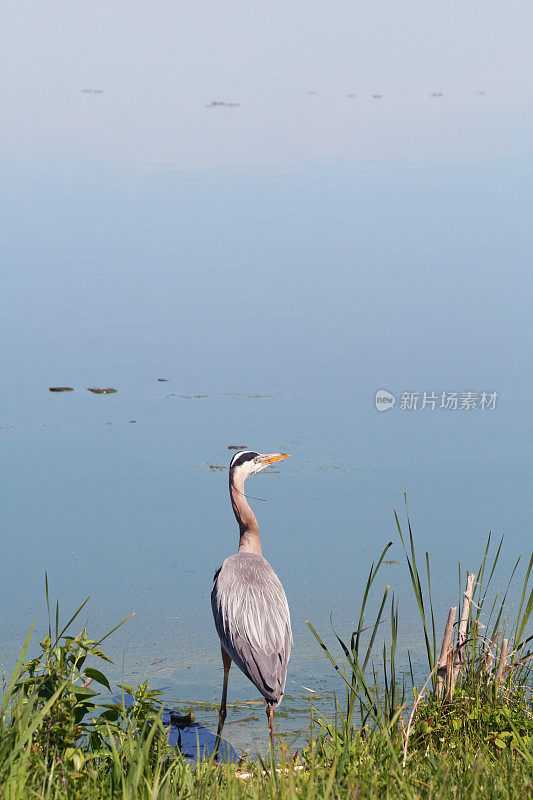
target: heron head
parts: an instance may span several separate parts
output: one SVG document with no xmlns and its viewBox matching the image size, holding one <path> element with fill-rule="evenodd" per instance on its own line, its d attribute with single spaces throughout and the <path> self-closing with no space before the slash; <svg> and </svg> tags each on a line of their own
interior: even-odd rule
<svg viewBox="0 0 533 800">
<path fill-rule="evenodd" d="M 244 480 L 248 477 L 256 474 L 272 464 L 290 457 L 289 454 L 276 453 L 266 454 L 261 454 L 255 451 L 238 451 L 233 457 L 230 463 L 229 472 L 231 481 L 237 474 Z"/>
</svg>

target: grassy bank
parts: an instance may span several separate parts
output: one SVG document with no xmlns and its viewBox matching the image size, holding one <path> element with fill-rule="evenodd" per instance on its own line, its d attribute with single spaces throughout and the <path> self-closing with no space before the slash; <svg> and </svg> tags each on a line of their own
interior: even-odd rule
<svg viewBox="0 0 533 800">
<path fill-rule="evenodd" d="M 122 699 L 113 701 L 105 671 L 104 638 L 92 641 L 85 630 L 73 636 L 69 633 L 85 603 L 61 629 L 58 608 L 49 612 L 49 625 L 36 657 L 27 661 L 31 630 L 10 680 L 4 679 L 0 724 L 0 798 L 227 798 L 482 798 L 521 798 L 533 795 L 533 722 L 531 698 L 531 651 L 527 628 L 533 609 L 533 594 L 530 587 L 532 559 L 522 574 L 521 598 L 512 620 L 506 616 L 506 589 L 494 592 L 492 582 L 502 543 L 492 557 L 490 539 L 475 576 L 461 576 L 466 589 L 457 615 L 451 608 L 447 630 L 438 632 L 430 589 L 431 583 L 428 557 L 421 575 L 408 520 L 406 536 L 397 522 L 417 603 L 428 663 L 426 684 L 417 687 L 412 670 L 399 676 L 396 665 L 398 606 L 387 587 L 380 596 L 378 617 L 369 624 L 365 616 L 388 545 L 371 569 L 362 599 L 356 629 L 347 642 L 335 634 L 338 652 L 327 646 L 321 634 L 310 627 L 331 663 L 340 691 L 331 714 L 326 717 L 311 709 L 311 737 L 305 750 L 292 755 L 280 740 L 276 755 L 268 754 L 238 765 L 220 764 L 213 758 L 190 764 L 168 743 L 159 696 L 144 683 L 135 689 L 124 685 Z M 390 635 L 382 645 L 381 631 L 385 621 Z M 519 559 L 511 576 L 517 579 L 522 565 Z M 125 691 L 134 695 L 134 703 L 125 703 Z"/>
</svg>

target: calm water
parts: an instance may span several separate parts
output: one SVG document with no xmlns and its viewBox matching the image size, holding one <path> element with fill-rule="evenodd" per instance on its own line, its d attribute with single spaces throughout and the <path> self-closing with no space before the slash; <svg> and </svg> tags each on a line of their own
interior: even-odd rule
<svg viewBox="0 0 533 800">
<path fill-rule="evenodd" d="M 89 631 L 99 636 L 134 610 L 137 614 L 107 642 L 114 677 L 166 687 L 168 700 L 215 702 L 222 686 L 219 650 L 208 599 L 214 570 L 237 547 L 237 531 L 227 495 L 228 445 L 292 453 L 276 472 L 247 483 L 260 525 L 264 552 L 284 583 L 292 613 L 294 640 L 281 731 L 304 728 L 308 694 L 299 684 L 322 691 L 342 690 L 305 624 L 307 619 L 331 640 L 329 614 L 340 634 L 350 634 L 371 562 L 390 539 L 394 543 L 376 588 L 390 584 L 400 601 L 402 660 L 409 646 L 423 675 L 423 646 L 392 511 L 397 508 L 403 521 L 405 490 L 420 554 L 430 553 L 439 630 L 458 594 L 457 561 L 475 570 L 490 529 L 506 540 L 500 575 L 507 575 L 515 558 L 531 549 L 531 254 L 531 118 L 501 85 L 481 96 L 472 84 L 434 106 L 426 86 L 373 99 L 370 82 L 353 107 L 342 91 L 310 94 L 300 85 L 277 97 L 265 92 L 254 107 L 252 84 L 242 87 L 242 108 L 205 108 L 213 98 L 207 89 L 179 114 L 168 105 L 169 86 L 139 110 L 131 86 L 97 95 L 80 91 L 92 82 L 80 73 L 66 85 L 52 81 L 11 103 L 17 123 L 8 133 L 3 169 L 2 449 L 2 568 L 0 586 L 0 658 L 8 669 L 36 612 L 38 633 L 45 631 L 44 574 L 66 617 L 90 594 Z M 439 409 L 441 392 L 498 393 L 495 409 Z M 259 706 L 257 722 L 233 723 L 226 734 L 240 748 L 265 745 L 266 722 Z M 235 668 L 230 677 L 229 700 L 257 699 L 253 688 Z M 396 406 L 379 414 L 373 398 L 380 388 L 395 393 Z M 417 410 L 401 408 L 402 392 L 420 392 Z M 435 408 L 421 408 L 423 392 L 439 396 Z M 213 727 L 215 714 L 200 708 L 197 719 Z M 92 386 L 117 388 L 116 395 L 91 395 Z M 74 386 L 72 394 L 51 394 L 48 386 Z M 30 111 L 43 106 L 37 132 Z M 227 720 L 250 716 L 239 708 Z M 124 113 L 131 128 L 118 126 Z"/>
</svg>

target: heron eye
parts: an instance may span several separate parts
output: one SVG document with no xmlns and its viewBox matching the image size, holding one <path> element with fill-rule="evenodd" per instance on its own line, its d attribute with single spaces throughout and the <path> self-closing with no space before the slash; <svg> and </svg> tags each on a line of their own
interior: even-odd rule
<svg viewBox="0 0 533 800">
<path fill-rule="evenodd" d="M 259 456 L 258 456 L 254 458 L 254 463 L 257 464 L 260 460 Z"/>
</svg>

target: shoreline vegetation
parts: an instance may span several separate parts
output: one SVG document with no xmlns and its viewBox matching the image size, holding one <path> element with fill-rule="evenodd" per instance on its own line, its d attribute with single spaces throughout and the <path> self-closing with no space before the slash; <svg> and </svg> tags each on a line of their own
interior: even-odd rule
<svg viewBox="0 0 533 800">
<path fill-rule="evenodd" d="M 103 669 L 109 660 L 101 645 L 119 626 L 96 642 L 84 629 L 74 637 L 70 632 L 88 598 L 61 629 L 58 603 L 51 612 L 47 580 L 48 629 L 36 657 L 26 661 L 34 626 L 30 630 L 10 679 L 3 679 L 0 719 L 0 800 L 20 798 L 160 800 L 263 798 L 351 798 L 469 798 L 521 798 L 533 795 L 532 636 L 526 635 L 533 610 L 532 555 L 519 578 L 523 563 L 519 557 L 506 586 L 492 586 L 502 546 L 489 538 L 477 572 L 458 573 L 463 593 L 460 605 L 447 611 L 433 607 L 428 553 L 420 570 L 408 513 L 405 530 L 395 516 L 417 605 L 427 660 L 427 680 L 423 686 L 416 686 L 410 656 L 408 672 L 397 670 L 398 602 L 388 586 L 383 590 L 376 620 L 367 621 L 367 607 L 390 542 L 372 567 L 363 594 L 356 628 L 347 642 L 333 630 L 338 652 L 333 652 L 309 621 L 308 626 L 331 663 L 339 691 L 330 715 L 320 713 L 310 701 L 308 745 L 293 754 L 278 736 L 277 750 L 232 765 L 212 756 L 191 763 L 169 742 L 160 693 L 142 683 L 136 688 L 123 684 L 121 700 L 114 699 Z M 520 604 L 511 618 L 507 617 L 506 595 L 512 580 L 521 580 Z M 190 709 L 179 710 L 190 724 Z M 381 633 L 384 622 L 388 632 L 383 643 Z M 127 704 L 126 693 L 134 698 Z"/>
</svg>

